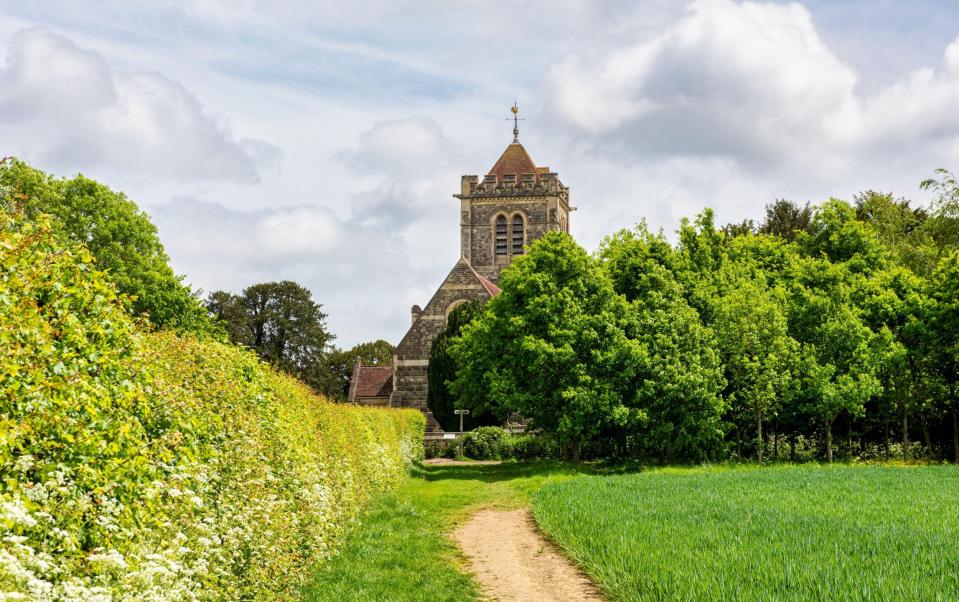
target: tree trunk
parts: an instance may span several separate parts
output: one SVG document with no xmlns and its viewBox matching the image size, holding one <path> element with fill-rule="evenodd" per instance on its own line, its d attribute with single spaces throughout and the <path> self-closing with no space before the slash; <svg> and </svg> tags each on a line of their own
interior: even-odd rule
<svg viewBox="0 0 959 602">
<path fill-rule="evenodd" d="M 937 460 L 933 446 L 925 412 L 920 413 L 921 424 L 927 450 L 927 456 L 929 460 L 933 461 Z"/>
<path fill-rule="evenodd" d="M 904 462 L 909 460 L 909 450 L 908 421 L 908 409 L 906 403 L 903 404 L 902 423 L 902 453 Z"/>
<path fill-rule="evenodd" d="M 572 461 L 575 463 L 579 463 L 580 459 L 580 450 L 581 446 L 579 441 L 576 441 L 572 447 Z"/>
<path fill-rule="evenodd" d="M 764 445 L 762 423 L 762 415 L 761 411 L 757 411 L 757 453 L 758 463 L 763 464 L 763 449 Z"/>
<path fill-rule="evenodd" d="M 774 451 L 774 457 L 777 462 L 779 459 L 779 439 L 778 418 L 774 425 L 773 439 Z"/>
<path fill-rule="evenodd" d="M 959 411 L 958 413 L 954 405 L 951 413 L 952 417 L 953 450 L 954 454 L 954 463 L 959 463 Z"/>
<path fill-rule="evenodd" d="M 884 434 L 884 459 L 888 460 L 890 455 L 890 430 L 891 430 L 890 426 L 887 421 L 885 425 Z"/>
<path fill-rule="evenodd" d="M 827 456 L 827 462 L 832 464 L 833 458 L 832 435 L 831 428 L 831 421 L 826 424 L 826 434 Z"/>
<path fill-rule="evenodd" d="M 741 437 L 741 433 L 739 428 L 737 425 L 736 430 L 736 448 L 737 460 L 742 460 Z"/>
<path fill-rule="evenodd" d="M 851 421 L 847 429 L 847 455 L 849 460 L 852 460 L 853 454 L 853 447 L 852 434 Z"/>
</svg>

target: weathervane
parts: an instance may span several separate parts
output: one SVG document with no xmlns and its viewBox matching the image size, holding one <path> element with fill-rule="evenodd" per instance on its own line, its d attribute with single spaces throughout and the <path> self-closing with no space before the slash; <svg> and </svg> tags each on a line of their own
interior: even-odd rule
<svg viewBox="0 0 959 602">
<path fill-rule="evenodd" d="M 513 132 L 514 136 L 513 143 L 519 143 L 518 134 L 519 136 L 518 121 L 525 120 L 524 118 L 518 118 L 519 109 L 515 100 L 514 99 L 514 104 L 510 109 L 513 114 L 514 127 Z"/>
</svg>

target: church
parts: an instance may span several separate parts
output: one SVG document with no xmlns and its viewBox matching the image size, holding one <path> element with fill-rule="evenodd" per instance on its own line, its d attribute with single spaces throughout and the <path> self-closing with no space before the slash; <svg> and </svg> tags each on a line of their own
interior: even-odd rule
<svg viewBox="0 0 959 602">
<path fill-rule="evenodd" d="M 457 305 L 473 300 L 487 301 L 499 293 L 499 274 L 515 257 L 524 253 L 527 246 L 549 231 L 569 232 L 569 190 L 548 167 L 537 166 L 519 140 L 518 108 L 515 104 L 512 108 L 514 122 L 513 139 L 483 178 L 473 175 L 462 175 L 460 192 L 453 195 L 460 203 L 460 257 L 426 305 L 411 307 L 411 327 L 396 347 L 391 366 L 363 366 L 358 361 L 354 368 L 348 399 L 352 403 L 421 409 L 427 417 L 427 432 L 443 431 L 427 406 L 428 379 L 427 372 L 432 341 L 445 328 L 447 317 Z"/>
</svg>

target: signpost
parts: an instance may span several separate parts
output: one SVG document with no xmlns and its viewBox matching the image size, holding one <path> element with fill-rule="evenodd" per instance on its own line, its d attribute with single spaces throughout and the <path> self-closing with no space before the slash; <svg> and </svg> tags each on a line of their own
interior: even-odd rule
<svg viewBox="0 0 959 602">
<path fill-rule="evenodd" d="M 469 414 L 471 412 L 467 409 L 455 409 L 453 414 L 459 415 L 460 421 L 460 426 L 459 433 L 460 437 L 459 448 L 459 457 L 463 457 L 463 430 L 464 426 L 463 424 L 464 416 Z"/>
<path fill-rule="evenodd" d="M 463 431 L 464 425 L 463 426 L 464 415 L 467 415 L 471 412 L 467 409 L 455 409 L 453 414 L 459 415 L 460 419 L 460 427 L 459 431 L 462 435 Z"/>
</svg>

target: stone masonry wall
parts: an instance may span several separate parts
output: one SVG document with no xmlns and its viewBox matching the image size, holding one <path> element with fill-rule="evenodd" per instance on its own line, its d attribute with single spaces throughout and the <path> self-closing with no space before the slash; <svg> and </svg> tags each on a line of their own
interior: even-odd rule
<svg viewBox="0 0 959 602">
<path fill-rule="evenodd" d="M 427 372 L 430 352 L 433 340 L 445 327 L 447 314 L 456 304 L 471 300 L 487 301 L 491 296 L 466 261 L 461 258 L 440 286 L 433 297 L 415 320 L 407 333 L 398 345 L 394 354 L 394 389 L 389 405 L 396 407 L 417 407 L 427 414 L 428 423 L 427 430 L 439 430 L 439 426 L 427 408 L 428 377 Z"/>
<path fill-rule="evenodd" d="M 494 282 L 498 281 L 500 271 L 512 261 L 512 237 L 508 239 L 510 255 L 495 256 L 495 216 L 502 214 L 506 216 L 511 227 L 513 215 L 519 213 L 524 216 L 526 224 L 524 247 L 529 245 L 548 231 L 561 230 L 559 215 L 566 215 L 565 209 L 556 207 L 562 203 L 555 197 L 533 197 L 509 199 L 464 199 L 461 226 L 462 247 L 465 251 L 464 255 L 476 271 Z"/>
</svg>

